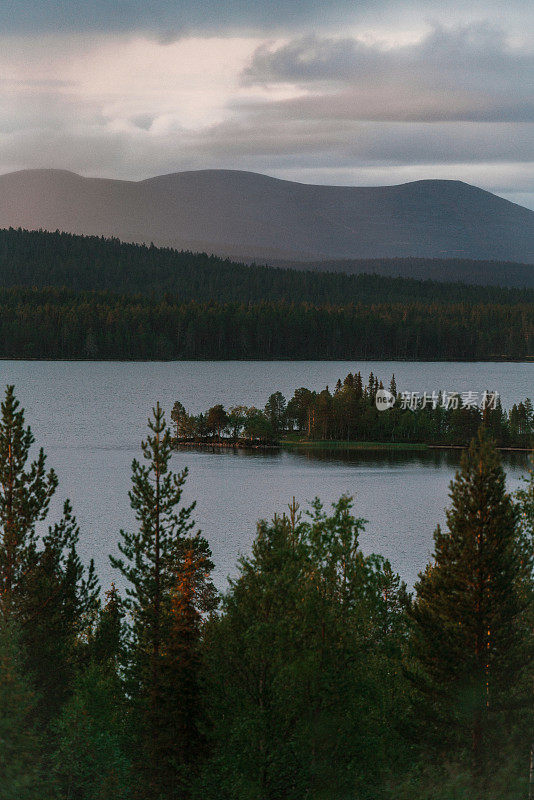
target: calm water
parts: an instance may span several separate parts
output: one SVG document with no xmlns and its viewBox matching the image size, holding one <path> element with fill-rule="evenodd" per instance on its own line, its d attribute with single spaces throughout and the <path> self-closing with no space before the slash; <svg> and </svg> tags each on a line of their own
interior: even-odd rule
<svg viewBox="0 0 534 800">
<path fill-rule="evenodd" d="M 399 390 L 500 391 L 505 407 L 534 394 L 534 368 L 532 364 L 353 362 L 186 362 L 160 363 L 86 362 L 0 362 L 1 383 L 14 383 L 39 445 L 43 446 L 61 481 L 54 513 L 65 497 L 70 497 L 82 529 L 81 553 L 84 558 L 94 557 L 104 586 L 116 577 L 108 565 L 108 553 L 115 551 L 118 530 L 133 523 L 127 495 L 132 458 L 139 455 L 139 443 L 146 433 L 146 417 L 157 399 L 168 413 L 177 398 L 191 411 L 198 412 L 218 402 L 263 406 L 270 392 L 280 389 L 288 398 L 299 385 L 319 389 L 352 371 L 373 372 L 386 382 L 394 371 Z M 174 469 L 189 467 L 186 500 L 197 499 L 196 519 L 211 544 L 217 568 L 217 585 L 224 587 L 227 574 L 235 573 L 236 558 L 249 550 L 257 519 L 285 509 L 293 494 L 303 506 L 317 495 L 328 505 L 345 492 L 354 496 L 356 513 L 369 521 L 361 542 L 365 552 L 379 552 L 388 557 L 404 579 L 411 583 L 430 556 L 433 528 L 443 521 L 449 482 L 455 470 L 458 456 L 439 453 L 394 455 L 350 453 L 271 452 L 267 454 L 186 452 L 173 455 Z M 517 487 L 527 459 L 516 457 L 507 463 L 510 489 Z"/>
</svg>

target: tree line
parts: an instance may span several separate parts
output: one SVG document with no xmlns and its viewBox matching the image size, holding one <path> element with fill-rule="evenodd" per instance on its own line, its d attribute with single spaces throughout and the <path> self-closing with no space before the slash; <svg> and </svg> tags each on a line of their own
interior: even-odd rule
<svg viewBox="0 0 534 800">
<path fill-rule="evenodd" d="M 240 559 L 238 574 L 221 597 L 210 579 L 213 566 L 209 545 L 194 523 L 194 506 L 181 503 L 187 472 L 172 472 L 172 438 L 159 405 L 153 411 L 141 461 L 133 460 L 130 498 L 138 528 L 120 532 L 119 552 L 111 561 L 127 587 L 122 595 L 113 585 L 102 598 L 93 566 L 84 567 L 76 552 L 79 531 L 70 504 L 40 537 L 58 481 L 41 450 L 30 462 L 33 439 L 12 387 L 8 387 L 0 414 L 0 798 L 23 800 L 284 800 L 357 798 L 361 800 L 515 800 L 528 794 L 532 722 L 534 473 L 513 497 L 507 492 L 500 458 L 483 427 L 465 452 L 451 487 L 446 528 L 434 531 L 434 554 L 411 595 L 386 559 L 363 553 L 358 542 L 366 521 L 355 516 L 351 499 L 343 496 L 328 512 L 317 499 L 303 515 L 294 499 L 287 512 L 260 523 L 250 554 Z"/>
<path fill-rule="evenodd" d="M 534 410 L 530 398 L 516 404 L 506 413 L 497 393 L 488 391 L 459 393 L 437 391 L 419 394 L 398 392 L 394 374 L 387 388 L 395 402 L 392 408 L 379 410 L 376 403 L 377 392 L 384 389 L 384 384 L 371 372 L 367 384 L 359 372 L 338 380 L 333 392 L 327 387 L 319 392 L 304 387 L 298 388 L 288 403 L 280 391 L 272 393 L 263 409 L 239 405 L 227 409 L 220 403 L 197 415 L 188 413 L 180 401 L 176 401 L 171 412 L 178 443 L 226 441 L 232 443 L 277 444 L 298 438 L 319 441 L 356 441 L 465 446 L 483 424 L 498 446 L 528 448 L 534 446 Z"/>
<path fill-rule="evenodd" d="M 0 355 L 5 358 L 68 359 L 146 359 L 269 360 L 273 359 L 412 360 L 471 360 L 528 359 L 534 356 L 534 303 L 488 304 L 391 303 L 333 306 L 281 301 L 256 303 L 183 302 L 171 294 L 158 299 L 142 295 L 118 295 L 107 292 L 78 292 L 68 289 L 0 288 Z"/>
<path fill-rule="evenodd" d="M 236 302 L 252 303 L 284 301 L 317 305 L 344 305 L 348 303 L 410 303 L 416 301 L 430 303 L 494 303 L 514 304 L 534 301 L 534 277 L 524 283 L 524 288 L 505 288 L 514 267 L 528 272 L 528 266 L 494 262 L 405 259 L 358 261 L 358 274 L 348 274 L 335 262 L 328 271 L 276 268 L 259 265 L 247 265 L 204 253 L 182 252 L 167 248 L 125 243 L 115 239 L 9 228 L 0 230 L 0 287 L 9 287 L 68 288 L 78 292 L 93 290 L 129 294 L 143 293 L 158 297 L 168 292 L 182 301 L 231 303 Z M 394 276 L 396 262 L 405 274 L 424 275 L 424 269 L 442 276 L 450 265 L 473 278 L 484 268 L 502 276 L 501 286 L 466 285 L 470 280 L 447 282 L 373 274 L 386 265 Z"/>
</svg>

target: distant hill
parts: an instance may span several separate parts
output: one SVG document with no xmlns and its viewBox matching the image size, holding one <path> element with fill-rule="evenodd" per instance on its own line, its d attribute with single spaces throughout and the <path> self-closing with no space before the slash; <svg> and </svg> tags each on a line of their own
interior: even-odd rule
<svg viewBox="0 0 534 800">
<path fill-rule="evenodd" d="M 184 172 L 137 182 L 87 178 L 62 170 L 29 170 L 0 176 L 0 228 L 9 226 L 118 237 L 124 241 L 141 242 L 230 256 L 244 260 L 270 261 L 274 260 L 309 261 L 398 258 L 498 260 L 534 264 L 534 212 L 460 181 L 429 180 L 385 187 L 349 187 L 304 185 L 247 172 L 220 170 Z"/>
<path fill-rule="evenodd" d="M 507 275 L 510 266 L 525 271 L 525 282 L 530 288 L 509 288 L 426 281 L 369 274 L 353 274 L 295 270 L 242 264 L 218 257 L 127 243 L 96 237 L 87 237 L 70 234 L 9 229 L 0 231 L 0 287 L 65 288 L 76 292 L 97 291 L 160 297 L 166 293 L 181 302 L 255 303 L 280 302 L 343 305 L 351 303 L 519 303 L 534 302 L 534 269 L 525 266 L 496 264 L 491 265 L 496 277 Z"/>
<path fill-rule="evenodd" d="M 534 289 L 534 265 L 510 262 L 462 259 L 397 258 L 395 259 L 359 259 L 301 261 L 271 260 L 270 263 L 281 268 L 321 272 L 331 272 L 355 275 L 364 273 L 382 276 L 408 278 L 416 280 L 428 280 L 449 283 L 460 283 L 487 286 L 529 287 Z"/>
</svg>

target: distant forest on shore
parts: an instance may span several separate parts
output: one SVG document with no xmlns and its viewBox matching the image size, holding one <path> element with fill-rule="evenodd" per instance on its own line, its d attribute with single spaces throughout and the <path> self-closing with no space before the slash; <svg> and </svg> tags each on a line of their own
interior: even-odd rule
<svg viewBox="0 0 534 800">
<path fill-rule="evenodd" d="M 0 231 L 0 355 L 7 358 L 63 359 L 266 359 L 522 360 L 534 357 L 534 290 L 395 278 L 369 274 L 353 275 L 248 266 L 205 254 L 195 254 L 92 237 L 11 229 Z"/>
</svg>

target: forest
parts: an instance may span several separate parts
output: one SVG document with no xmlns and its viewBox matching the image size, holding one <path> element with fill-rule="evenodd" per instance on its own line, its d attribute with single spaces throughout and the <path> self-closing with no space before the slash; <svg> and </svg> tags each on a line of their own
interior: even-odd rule
<svg viewBox="0 0 534 800">
<path fill-rule="evenodd" d="M 446 526 L 435 528 L 432 559 L 410 592 L 385 558 L 363 554 L 358 541 L 366 525 L 346 495 L 326 510 L 318 498 L 305 510 L 294 500 L 259 524 L 250 552 L 241 558 L 236 576 L 221 595 L 213 586 L 211 548 L 194 522 L 195 507 L 181 502 L 188 471 L 172 472 L 172 436 L 159 403 L 153 410 L 140 458 L 133 461 L 130 500 L 137 524 L 130 530 L 117 531 L 118 551 L 110 555 L 118 582 L 102 590 L 92 564 L 84 565 L 76 552 L 80 531 L 68 500 L 57 520 L 49 510 L 59 482 L 34 440 L 12 386 L 8 386 L 0 410 L 0 799 L 5 800 L 387 800 L 513 800 L 528 797 L 533 718 L 534 470 L 513 495 L 508 492 L 502 464 L 488 431 L 482 426 L 463 454 L 460 468 L 451 484 Z"/>
<path fill-rule="evenodd" d="M 156 299 L 141 295 L 118 295 L 107 292 L 77 292 L 67 289 L 0 288 L 0 356 L 4 358 L 39 359 L 236 360 L 322 360 L 527 360 L 534 357 L 534 303 L 488 304 L 390 303 L 335 306 L 317 306 L 304 303 L 264 302 L 258 304 L 181 301 L 172 296 Z"/>
<path fill-rule="evenodd" d="M 418 443 L 434 445 L 466 446 L 483 424 L 498 447 L 534 448 L 534 414 L 532 401 L 528 398 L 516 404 L 506 413 L 497 392 L 487 391 L 465 393 L 441 391 L 417 393 L 398 391 L 394 374 L 387 387 L 395 401 L 392 408 L 379 410 L 376 403 L 377 392 L 384 389 L 384 383 L 371 373 L 366 385 L 360 372 L 338 380 L 333 392 L 327 387 L 319 393 L 304 387 L 297 389 L 288 403 L 280 391 L 271 393 L 264 409 L 240 405 L 225 409 L 224 404 L 217 404 L 199 415 L 189 414 L 178 399 L 175 403 L 170 416 L 175 425 L 176 444 L 225 442 L 246 446 L 306 441 L 339 442 Z"/>
<path fill-rule="evenodd" d="M 240 265 L 220 258 L 93 237 L 10 229 L 0 231 L 0 356 L 4 358 L 41 359 L 200 360 L 253 359 L 526 360 L 534 357 L 534 290 L 394 278 L 370 274 L 352 275 Z"/>
<path fill-rule="evenodd" d="M 125 243 L 118 240 L 56 232 L 30 231 L 19 229 L 0 229 L 0 287 L 68 288 L 77 292 L 92 291 L 107 291 L 119 294 L 141 294 L 159 297 L 167 293 L 173 295 L 180 302 L 257 303 L 282 301 L 337 306 L 355 303 L 455 303 L 514 304 L 534 301 L 534 267 L 531 280 L 522 288 L 506 288 L 508 276 L 515 265 L 495 262 L 452 261 L 474 275 L 484 265 L 502 273 L 502 286 L 469 286 L 465 283 L 390 277 L 370 273 L 382 262 L 361 262 L 360 274 L 345 274 L 340 269 L 323 272 L 242 264 L 204 253 L 182 252 L 167 248 Z M 421 259 L 399 259 L 406 271 L 414 263 L 414 274 L 421 269 Z M 429 261 L 429 268 L 444 270 L 448 262 Z M 528 271 L 528 265 L 522 265 L 523 270 Z"/>
</svg>

